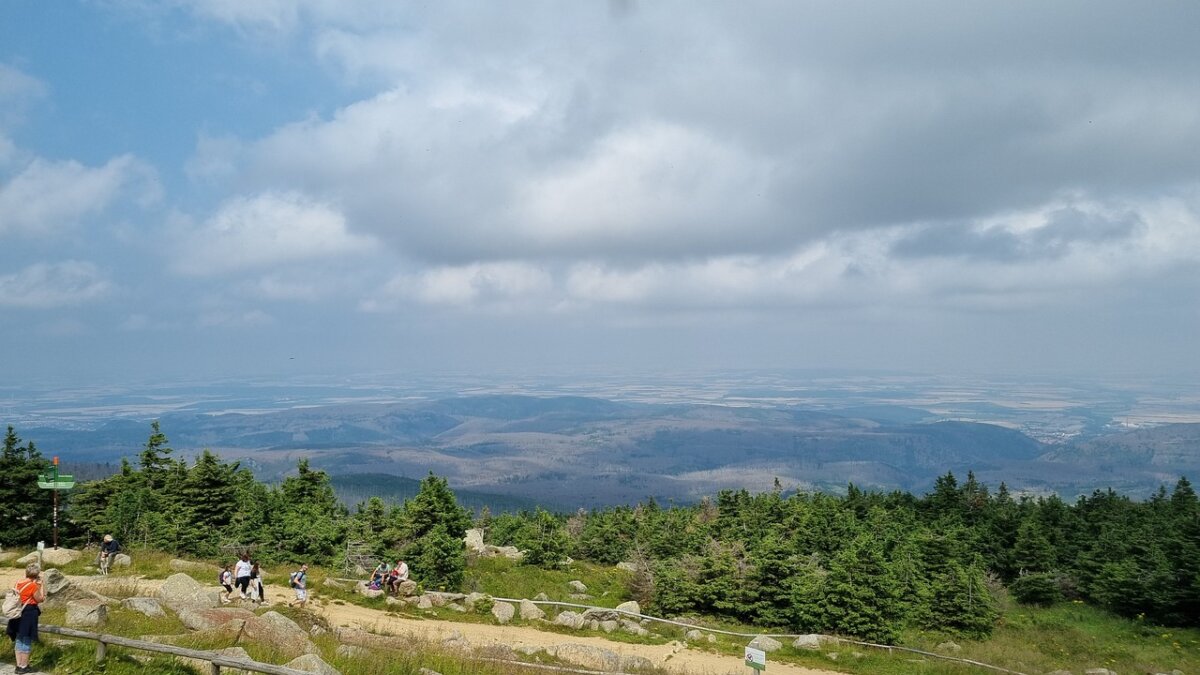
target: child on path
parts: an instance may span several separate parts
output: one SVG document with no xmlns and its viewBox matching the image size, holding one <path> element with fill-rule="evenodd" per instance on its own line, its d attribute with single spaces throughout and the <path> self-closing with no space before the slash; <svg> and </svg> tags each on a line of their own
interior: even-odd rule
<svg viewBox="0 0 1200 675">
<path fill-rule="evenodd" d="M 225 589 L 220 599 L 223 604 L 227 604 L 231 601 L 232 597 L 234 579 L 230 564 L 226 564 L 219 575 L 219 583 Z"/>
</svg>

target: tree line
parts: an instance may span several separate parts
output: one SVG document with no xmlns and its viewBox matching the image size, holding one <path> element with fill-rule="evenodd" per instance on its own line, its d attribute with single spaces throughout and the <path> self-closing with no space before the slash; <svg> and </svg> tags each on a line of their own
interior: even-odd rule
<svg viewBox="0 0 1200 675">
<path fill-rule="evenodd" d="M 134 464 L 124 459 L 117 474 L 81 485 L 64 495 L 61 540 L 79 546 L 110 533 L 127 547 L 145 547 L 206 558 L 232 557 L 239 551 L 251 551 L 261 562 L 340 564 L 349 541 L 364 542 L 371 555 L 406 559 L 414 577 L 428 588 L 456 589 L 461 584 L 465 563 L 463 539 L 471 514 L 458 505 L 445 480 L 431 475 L 422 481 L 416 495 L 399 506 L 388 507 L 374 498 L 352 514 L 337 500 L 328 474 L 311 468 L 307 460 L 299 459 L 296 472 L 274 486 L 257 481 L 250 470 L 204 450 L 190 464 L 176 457 L 157 421 Z M 0 544 L 23 546 L 45 537 L 51 517 L 51 495 L 36 487 L 36 477 L 50 466 L 32 442 L 24 444 L 10 425 L 0 457 L 0 475 L 14 478 L 0 486 Z"/>
<path fill-rule="evenodd" d="M 633 507 L 621 506 L 563 517 L 539 511 L 485 517 L 490 541 L 529 550 L 528 563 L 554 567 L 569 556 L 605 564 L 633 562 L 640 599 L 659 612 L 708 614 L 791 631 L 833 632 L 886 642 L 908 627 L 983 637 L 991 632 L 997 617 L 997 594 L 1005 590 L 1021 603 L 1049 604 L 1063 600 L 1087 601 L 1124 615 L 1167 625 L 1200 626 L 1200 503 L 1190 481 L 1181 477 L 1170 492 L 1162 488 L 1148 500 L 1136 501 L 1107 489 L 1069 503 L 1058 497 L 1014 496 L 1003 483 L 993 492 L 969 474 L 963 483 L 947 472 L 928 494 L 865 492 L 850 484 L 844 496 L 821 493 L 784 494 L 778 489 L 761 494 L 727 490 L 696 505 L 661 507 L 653 499 Z"/>
<path fill-rule="evenodd" d="M 996 594 L 1007 591 L 1020 602 L 1042 604 L 1076 599 L 1165 625 L 1200 625 L 1200 501 L 1186 477 L 1140 502 L 1107 489 L 1069 503 L 1056 496 L 1012 495 L 1003 483 L 993 492 L 969 474 L 962 484 L 949 472 L 926 494 L 866 492 L 851 484 L 844 495 L 804 493 L 724 491 L 697 504 L 663 507 L 654 501 L 564 515 L 538 510 L 492 515 L 485 509 L 474 519 L 490 543 L 516 546 L 525 551 L 524 564 L 554 568 L 573 558 L 606 565 L 632 563 L 634 595 L 653 611 L 666 614 L 700 613 L 794 632 L 832 632 L 887 642 L 908 627 L 983 637 L 990 633 L 998 616 Z M 391 507 L 375 496 L 349 510 L 337 501 L 328 476 L 300 459 L 296 472 L 277 485 L 261 484 L 248 469 L 204 451 L 190 463 L 177 459 L 156 422 L 135 463 L 125 461 L 116 475 L 79 485 L 65 499 L 62 540 L 82 544 L 109 532 L 124 543 L 210 558 L 228 555 L 231 546 L 252 547 L 263 562 L 341 563 L 348 542 L 356 542 L 378 558 L 403 557 L 426 588 L 459 589 L 467 562 L 462 538 L 473 520 L 441 477 L 428 475 L 413 498 Z M 36 476 L 50 467 L 33 443 L 23 443 L 9 426 L 0 460 L 0 503 L 0 544 L 23 545 L 44 537 L 50 520 L 50 493 L 35 486 Z"/>
</svg>

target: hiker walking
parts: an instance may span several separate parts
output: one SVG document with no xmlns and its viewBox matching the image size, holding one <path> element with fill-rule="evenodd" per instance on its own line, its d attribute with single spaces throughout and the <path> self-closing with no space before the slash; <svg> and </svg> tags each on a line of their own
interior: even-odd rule
<svg viewBox="0 0 1200 675">
<path fill-rule="evenodd" d="M 250 563 L 248 554 L 243 553 L 236 564 L 235 569 L 236 584 L 239 591 L 239 595 L 240 599 L 247 599 L 248 595 L 248 588 L 251 576 L 252 564 Z"/>
<path fill-rule="evenodd" d="M 32 563 L 26 567 L 25 578 L 17 582 L 14 587 L 17 594 L 21 609 L 18 617 L 8 619 L 5 633 L 14 641 L 16 666 L 14 673 L 21 674 L 34 672 L 29 666 L 32 643 L 38 639 L 38 625 L 40 613 L 39 603 L 45 602 L 45 591 L 41 576 L 40 564 Z"/>
<path fill-rule="evenodd" d="M 304 608 L 308 599 L 307 588 L 307 576 L 308 564 L 302 564 L 298 571 L 293 572 L 290 576 L 289 582 L 291 587 L 295 592 L 295 601 L 289 603 L 289 607 L 295 605 L 301 608 Z"/>
<path fill-rule="evenodd" d="M 232 597 L 234 579 L 230 564 L 226 564 L 223 569 L 219 574 L 219 583 L 225 589 L 220 599 L 223 604 L 227 604 L 231 601 Z"/>
<path fill-rule="evenodd" d="M 257 596 L 256 602 L 261 605 L 264 601 L 264 591 L 261 571 L 257 561 L 253 561 L 250 574 L 251 578 L 250 592 L 252 599 Z"/>
</svg>

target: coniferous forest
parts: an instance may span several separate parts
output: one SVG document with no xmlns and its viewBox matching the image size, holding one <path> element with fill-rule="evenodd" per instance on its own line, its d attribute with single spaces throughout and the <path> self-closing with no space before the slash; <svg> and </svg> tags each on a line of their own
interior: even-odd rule
<svg viewBox="0 0 1200 675">
<path fill-rule="evenodd" d="M 571 558 L 607 565 L 631 563 L 633 595 L 658 615 L 701 614 L 792 632 L 838 633 L 886 643 L 911 627 L 985 638 L 998 620 L 996 594 L 1006 591 L 1023 604 L 1081 601 L 1160 625 L 1200 626 L 1200 501 L 1186 477 L 1148 497 L 1101 491 L 1069 501 L 1056 497 L 1030 497 L 946 473 L 928 495 L 869 492 L 850 485 L 844 494 L 725 491 L 696 504 L 664 506 L 653 502 L 564 515 L 544 511 L 492 514 L 485 509 L 474 519 L 490 543 L 521 547 L 525 564 L 556 568 Z M 348 541 L 363 541 L 376 555 L 402 556 L 425 587 L 457 589 L 468 561 L 462 539 L 472 520 L 443 479 L 429 475 L 414 498 L 393 507 L 374 497 L 350 511 L 338 503 L 327 475 L 300 460 L 295 474 L 272 487 L 256 481 L 249 470 L 205 452 L 190 463 L 173 458 L 168 440 L 155 422 L 138 458 L 112 477 L 80 485 L 65 501 L 61 540 L 80 545 L 111 532 L 128 547 L 144 546 L 202 557 L 219 558 L 233 546 L 252 547 L 263 561 L 336 564 Z M 13 478 L 0 487 L 0 542 L 10 547 L 46 538 L 51 496 L 34 482 L 50 463 L 32 443 L 24 443 L 10 426 L 0 458 L 0 475 Z"/>
</svg>

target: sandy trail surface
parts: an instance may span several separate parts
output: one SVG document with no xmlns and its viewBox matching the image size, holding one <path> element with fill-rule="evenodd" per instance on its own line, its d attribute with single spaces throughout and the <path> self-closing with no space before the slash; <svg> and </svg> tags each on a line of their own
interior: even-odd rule
<svg viewBox="0 0 1200 675">
<path fill-rule="evenodd" d="M 471 647 L 505 646 L 515 650 L 525 647 L 541 649 L 566 644 L 577 644 L 603 648 L 623 656 L 640 656 L 674 673 L 693 675 L 745 675 L 748 671 L 742 659 L 735 656 L 703 651 L 675 643 L 661 645 L 639 644 L 612 641 L 596 636 L 573 636 L 539 630 L 531 626 L 499 625 L 397 617 L 382 611 L 350 604 L 322 603 L 318 595 L 315 603 L 310 603 L 309 608 L 324 617 L 331 626 L 360 628 L 374 633 L 418 639 L 437 643 L 448 638 L 464 639 Z M 787 675 L 844 675 L 835 671 L 816 669 L 769 661 L 768 673 Z M 293 598 L 289 589 L 268 585 L 266 591 L 267 604 L 284 604 Z M 84 586 L 91 586 L 101 593 L 103 583 L 122 583 L 114 576 L 104 580 L 94 577 L 69 577 Z M 161 584 L 161 580 L 140 579 L 136 581 L 139 594 L 152 595 Z"/>
</svg>

